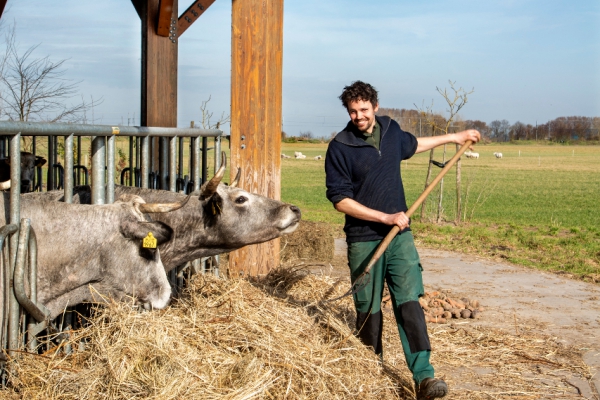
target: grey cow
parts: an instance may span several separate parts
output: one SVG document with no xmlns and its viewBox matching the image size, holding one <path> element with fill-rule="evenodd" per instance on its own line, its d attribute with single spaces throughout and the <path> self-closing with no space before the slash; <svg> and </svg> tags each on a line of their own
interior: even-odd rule
<svg viewBox="0 0 600 400">
<path fill-rule="evenodd" d="M 220 184 L 225 172 L 226 160 L 223 156 L 222 166 L 213 178 L 202 186 L 199 193 L 195 193 L 185 207 L 167 214 L 153 214 L 152 218 L 165 224 L 173 230 L 173 239 L 159 246 L 163 263 L 167 272 L 186 262 L 200 258 L 232 251 L 247 245 L 265 242 L 292 232 L 300 225 L 301 213 L 298 207 L 243 190 L 237 187 L 239 174 L 231 185 Z M 139 196 L 148 202 L 176 202 L 184 199 L 185 195 L 162 190 L 154 190 L 123 186 L 116 186 L 115 196 L 126 194 Z M 89 187 L 81 186 L 75 189 L 73 201 L 89 204 L 91 199 Z M 59 191 L 28 195 L 23 196 L 34 196 L 48 200 L 62 200 L 63 194 Z"/>
<path fill-rule="evenodd" d="M 159 210 L 168 211 L 182 206 L 186 201 L 176 204 L 147 204 L 137 196 L 124 196 L 113 204 L 93 206 L 52 202 L 21 196 L 21 218 L 28 218 L 37 237 L 38 255 L 38 301 L 51 311 L 50 319 L 56 317 L 68 306 L 94 300 L 90 286 L 99 294 L 119 300 L 131 296 L 139 302 L 156 309 L 164 308 L 168 304 L 171 290 L 158 249 L 143 248 L 142 242 L 151 231 L 159 246 L 172 239 L 174 231 L 162 222 L 149 220 L 146 214 Z M 8 204 L 8 193 L 0 197 L 5 211 Z M 0 222 L 5 223 L 5 212 L 0 215 Z"/>
</svg>

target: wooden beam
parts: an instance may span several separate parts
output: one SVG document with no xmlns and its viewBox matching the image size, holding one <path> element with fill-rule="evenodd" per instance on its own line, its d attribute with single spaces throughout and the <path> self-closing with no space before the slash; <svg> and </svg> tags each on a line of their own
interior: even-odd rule
<svg viewBox="0 0 600 400">
<path fill-rule="evenodd" d="M 159 0 L 147 0 L 142 9 L 142 77 L 141 126 L 177 127 L 177 64 L 178 44 L 176 39 L 156 35 L 156 23 L 159 11 Z M 177 9 L 177 0 L 173 0 L 173 10 Z M 173 12 L 173 19 L 177 15 Z"/>
<path fill-rule="evenodd" d="M 205 12 L 208 7 L 213 4 L 215 0 L 197 0 L 192 3 L 192 5 L 179 17 L 177 27 L 178 35 L 181 36 L 192 24 L 194 22 Z"/>
<path fill-rule="evenodd" d="M 280 200 L 280 160 L 282 117 L 282 61 L 283 39 L 283 0 L 232 0 L 232 47 L 231 90 L 231 136 L 230 141 L 232 174 L 240 167 L 242 171 L 240 186 L 247 190 Z M 229 254 L 229 276 L 250 275 L 254 276 L 267 273 L 279 265 L 279 239 L 258 245 L 247 246 Z"/>
<path fill-rule="evenodd" d="M 7 0 L 0 0 L 0 19 L 2 15 L 7 2 Z"/>
<path fill-rule="evenodd" d="M 175 19 L 172 19 L 173 13 L 173 0 L 160 0 L 159 7 L 157 29 L 157 35 L 165 37 L 169 37 L 171 33 L 175 33 L 176 25 L 175 27 L 176 22 Z"/>
<path fill-rule="evenodd" d="M 142 8 L 144 1 L 145 0 L 131 0 L 132 4 L 134 7 L 139 17 L 142 18 Z"/>
<path fill-rule="evenodd" d="M 168 37 L 159 36 L 156 31 L 159 12 L 159 0 L 145 0 L 142 9 L 142 76 L 141 111 L 141 126 L 177 127 L 177 76 L 178 54 L 178 41 L 176 35 Z M 158 170 L 161 176 L 167 175 L 168 167 L 168 161 L 161 157 L 169 141 L 153 137 L 152 146 L 151 164 L 154 171 Z M 171 18 L 176 21 L 177 15 L 178 0 L 173 0 Z M 167 189 L 166 187 L 161 184 L 161 189 Z"/>
</svg>

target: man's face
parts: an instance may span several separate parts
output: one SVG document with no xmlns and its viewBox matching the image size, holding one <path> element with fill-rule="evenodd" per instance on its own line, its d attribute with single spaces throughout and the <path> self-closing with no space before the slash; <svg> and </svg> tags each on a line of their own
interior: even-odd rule
<svg viewBox="0 0 600 400">
<path fill-rule="evenodd" d="M 378 103 L 374 108 L 370 101 L 357 100 L 349 103 L 347 109 L 352 122 L 361 132 L 372 133 L 375 122 L 375 114 L 378 110 Z"/>
</svg>

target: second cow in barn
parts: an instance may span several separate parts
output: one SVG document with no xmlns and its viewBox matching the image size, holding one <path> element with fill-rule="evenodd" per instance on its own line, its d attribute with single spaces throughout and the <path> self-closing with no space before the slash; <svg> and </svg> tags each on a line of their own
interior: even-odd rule
<svg viewBox="0 0 600 400">
<path fill-rule="evenodd" d="M 292 232 L 300 225 L 301 213 L 298 207 L 246 191 L 238 187 L 239 175 L 229 186 L 220 183 L 225 173 L 226 159 L 223 153 L 223 160 L 220 168 L 212 179 L 203 185 L 198 193 L 194 193 L 186 206 L 176 211 L 164 214 L 152 214 L 152 218 L 163 223 L 173 230 L 173 239 L 159 246 L 161 256 L 164 266 L 167 271 L 192 260 L 233 251 L 247 245 L 265 242 Z M 165 191 L 123 186 L 116 186 L 115 197 L 126 194 L 138 196 L 151 203 L 165 202 L 169 203 L 181 201 L 186 195 Z M 91 192 L 89 186 L 75 187 L 73 202 L 91 204 Z M 55 192 L 28 194 L 23 197 L 34 196 L 49 200 L 61 200 L 63 196 L 62 192 Z"/>
<path fill-rule="evenodd" d="M 174 231 L 163 222 L 148 220 L 147 214 L 168 213 L 184 205 L 186 199 L 176 204 L 147 204 L 137 196 L 122 196 L 118 202 L 106 205 L 84 205 L 50 202 L 21 196 L 21 218 L 29 218 L 37 239 L 38 276 L 37 283 L 38 290 L 37 301 L 45 306 L 50 312 L 49 319 L 55 318 L 67 307 L 94 300 L 90 285 L 101 296 L 107 296 L 118 300 L 133 297 L 147 308 L 164 308 L 169 302 L 171 290 L 160 255 L 160 249 L 143 248 L 143 242 L 151 233 L 158 246 L 163 245 L 173 239 Z M 10 198 L 7 192 L 0 196 L 2 207 L 7 210 Z M 5 224 L 5 212 L 0 214 L 0 223 Z M 96 302 L 103 299 L 96 295 Z"/>
<path fill-rule="evenodd" d="M 33 191 L 32 185 L 37 167 L 41 167 L 46 163 L 46 159 L 28 152 L 21 151 L 21 193 L 27 193 Z M 10 188 L 10 159 L 0 159 L 0 190 L 6 190 Z"/>
</svg>

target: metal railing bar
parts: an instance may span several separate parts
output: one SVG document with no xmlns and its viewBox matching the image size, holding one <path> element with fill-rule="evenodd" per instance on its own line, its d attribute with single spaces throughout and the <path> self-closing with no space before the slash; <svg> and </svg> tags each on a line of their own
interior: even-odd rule
<svg viewBox="0 0 600 400">
<path fill-rule="evenodd" d="M 11 266 L 8 246 L 4 247 L 5 239 L 18 231 L 18 225 L 14 224 L 9 224 L 0 228 L 0 256 L 3 258 L 2 261 L 3 270 L 0 279 L 3 279 L 3 293 L 1 294 L 3 297 L 3 305 L 2 303 L 3 311 L 3 319 L 0 323 L 1 324 L 0 343 L 3 349 L 7 348 L 8 344 L 10 312 L 10 298 L 12 294 L 12 289 L 10 284 L 11 276 Z"/>
<path fill-rule="evenodd" d="M 107 167 L 106 186 L 106 203 L 110 204 L 114 203 L 115 197 L 115 135 L 108 138 L 107 160 L 106 163 Z M 104 184 L 104 181 L 101 183 Z"/>
<path fill-rule="evenodd" d="M 150 137 L 141 137 L 141 188 L 149 188 L 149 178 L 150 166 L 149 153 Z"/>
<path fill-rule="evenodd" d="M 73 138 L 73 133 L 65 137 L 65 153 L 64 194 L 64 202 L 68 203 L 72 203 L 73 196 L 74 178 L 74 173 Z"/>
<path fill-rule="evenodd" d="M 65 136 L 72 133 L 75 136 L 111 136 L 116 135 L 120 136 L 169 137 L 177 136 L 182 137 L 214 137 L 223 135 L 223 131 L 216 129 L 181 128 L 161 127 L 127 126 L 92 125 L 80 124 L 51 123 L 12 121 L 0 121 L 0 135 L 13 135 L 19 133 L 24 136 Z"/>
<path fill-rule="evenodd" d="M 106 149 L 104 141 L 104 137 L 98 136 L 92 139 L 92 204 L 105 204 L 105 155 Z"/>
<path fill-rule="evenodd" d="M 176 168 L 177 164 L 177 143 L 178 137 L 169 138 L 169 145 L 170 155 L 168 164 L 169 168 L 168 172 L 169 180 L 168 190 L 175 192 L 176 190 L 177 176 L 177 172 Z"/>
<path fill-rule="evenodd" d="M 35 242 L 35 235 L 30 235 L 31 228 L 29 219 L 23 218 L 20 225 L 19 242 L 18 255 L 13 278 L 14 284 L 14 290 L 15 296 L 21 306 L 38 322 L 46 322 L 47 316 L 27 295 L 25 291 L 25 266 L 28 249 L 37 253 L 37 250 Z M 29 241 L 31 236 L 34 241 Z"/>
<path fill-rule="evenodd" d="M 192 174 L 193 186 L 193 191 L 199 190 L 200 187 L 203 182 L 201 178 L 200 167 L 201 167 L 200 163 L 201 151 L 200 146 L 200 142 L 199 138 L 192 138 L 193 144 L 193 159 L 194 161 Z"/>
<path fill-rule="evenodd" d="M 10 202 L 10 219 L 9 223 L 16 225 L 20 223 L 20 191 L 21 161 L 20 147 L 21 135 L 17 134 L 10 138 L 10 156 L 11 164 L 10 173 L 11 179 Z M 7 346 L 9 350 L 9 356 L 14 358 L 15 350 L 19 348 L 20 307 L 9 281 L 9 304 L 8 327 L 8 341 Z M 9 248 L 10 252 L 9 259 L 9 277 L 13 277 L 17 254 L 19 235 L 13 235 L 10 237 Z"/>
</svg>

